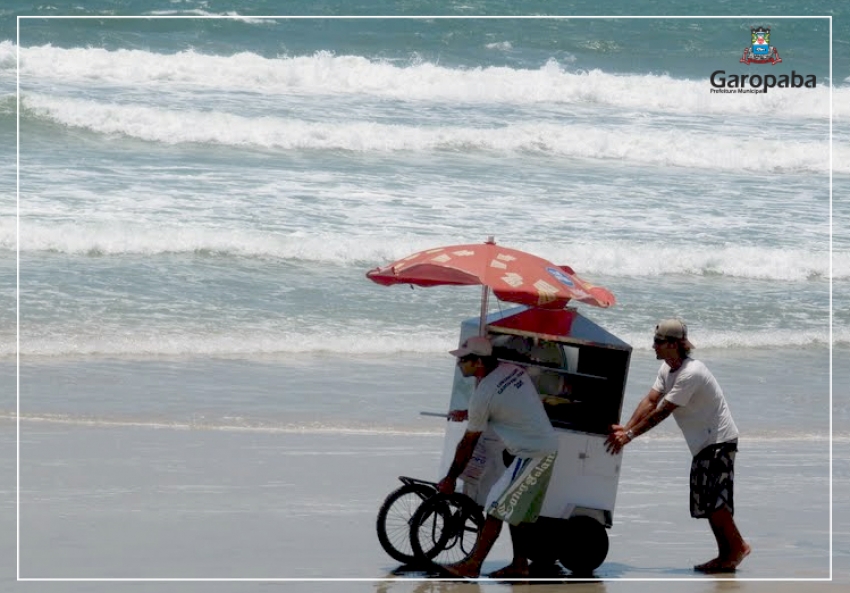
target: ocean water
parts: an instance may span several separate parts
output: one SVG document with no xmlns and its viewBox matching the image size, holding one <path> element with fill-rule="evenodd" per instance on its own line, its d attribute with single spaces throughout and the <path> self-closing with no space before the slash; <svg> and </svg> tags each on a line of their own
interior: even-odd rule
<svg viewBox="0 0 850 593">
<path fill-rule="evenodd" d="M 850 255 L 846 193 L 850 179 L 850 62 L 846 59 L 847 21 L 803 16 L 838 14 L 830 2 L 812 3 L 796 18 L 519 18 L 509 6 L 421 4 L 417 12 L 465 18 L 380 18 L 382 5 L 363 5 L 350 12 L 325 6 L 325 14 L 356 14 L 365 18 L 272 18 L 282 7 L 267 2 L 238 17 L 234 8 L 200 3 L 58 4 L 45 7 L 22 3 L 4 10 L 6 32 L 0 42 L 0 130 L 10 139 L 19 125 L 18 146 L 3 141 L 0 259 L 4 267 L 0 357 L 10 366 L 19 350 L 24 378 L 73 365 L 109 361 L 291 361 L 417 359 L 434 360 L 456 343 L 459 323 L 478 313 L 479 289 L 382 287 L 365 279 L 367 270 L 427 247 L 487 240 L 534 252 L 612 290 L 619 302 L 608 311 L 579 306 L 586 314 L 648 356 L 652 326 L 662 317 L 682 316 L 701 354 L 740 361 L 774 350 L 779 361 L 805 356 L 828 370 L 829 345 L 848 346 Z M 709 77 L 716 72 L 815 76 L 816 88 L 770 88 L 767 93 L 712 93 Z M 768 26 L 782 63 L 758 66 L 739 63 L 753 26 Z M 61 395 L 53 393 L 38 412 L 54 412 Z M 112 393 L 130 417 L 138 405 Z M 309 7 L 286 6 L 289 14 L 317 14 Z M 588 13 L 581 4 L 557 14 Z M 830 62 L 830 31 L 836 56 Z"/>
</svg>

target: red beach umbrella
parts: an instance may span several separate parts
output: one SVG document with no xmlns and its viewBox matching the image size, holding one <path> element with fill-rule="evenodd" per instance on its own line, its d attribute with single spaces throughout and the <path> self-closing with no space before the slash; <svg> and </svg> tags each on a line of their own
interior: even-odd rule
<svg viewBox="0 0 850 593">
<path fill-rule="evenodd" d="M 545 309 L 563 309 L 571 299 L 604 309 L 615 304 L 615 297 L 609 290 L 580 279 L 569 266 L 557 265 L 530 253 L 497 245 L 492 237 L 486 243 L 444 246 L 418 252 L 385 266 L 368 271 L 366 277 L 381 285 L 410 284 L 425 287 L 443 285 L 482 285 L 482 321 L 486 315 L 486 300 L 488 287 L 499 300 Z"/>
</svg>

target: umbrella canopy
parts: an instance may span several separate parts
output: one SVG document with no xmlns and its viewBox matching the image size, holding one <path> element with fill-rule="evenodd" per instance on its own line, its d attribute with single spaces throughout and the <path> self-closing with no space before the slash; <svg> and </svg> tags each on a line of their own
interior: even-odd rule
<svg viewBox="0 0 850 593">
<path fill-rule="evenodd" d="M 376 268 L 365 274 L 369 279 L 381 285 L 410 284 L 424 287 L 442 285 L 482 285 L 490 288 L 499 300 L 545 309 L 562 309 L 571 299 L 604 309 L 615 304 L 615 298 L 610 291 L 579 278 L 570 267 L 555 264 L 529 253 L 497 245 L 491 238 L 486 243 L 445 246 L 418 252 L 383 267 Z"/>
</svg>

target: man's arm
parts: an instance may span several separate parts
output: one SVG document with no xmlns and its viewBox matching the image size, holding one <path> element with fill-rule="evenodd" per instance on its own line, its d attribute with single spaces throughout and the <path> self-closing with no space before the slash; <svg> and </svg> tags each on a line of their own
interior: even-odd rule
<svg viewBox="0 0 850 593">
<path fill-rule="evenodd" d="M 658 390 L 651 389 L 648 394 L 644 397 L 638 405 L 629 421 L 622 427 L 625 432 L 633 428 L 653 412 L 657 407 L 662 395 Z"/>
<path fill-rule="evenodd" d="M 661 405 L 656 408 L 641 420 L 633 425 L 630 429 L 626 429 L 625 432 L 632 432 L 632 439 L 652 429 L 669 416 L 679 406 L 665 399 L 661 401 Z"/>
<path fill-rule="evenodd" d="M 655 389 L 651 389 L 647 395 L 640 401 L 628 422 L 624 425 L 611 425 L 608 432 L 612 433 L 621 431 L 626 432 L 634 427 L 638 423 L 648 416 L 656 408 L 661 397 L 661 393 Z"/>
<path fill-rule="evenodd" d="M 658 403 L 663 394 L 652 388 L 637 407 L 628 423 L 624 426 L 613 426 L 611 432 L 606 440 L 606 447 L 610 453 L 616 454 L 628 443 L 639 435 L 651 430 L 670 415 L 678 406 L 666 400 L 662 400 L 660 407 Z"/>
<path fill-rule="evenodd" d="M 454 492 L 457 478 L 461 475 L 473 455 L 475 447 L 482 432 L 474 432 L 466 431 L 463 436 L 456 449 L 454 458 L 447 475 L 438 483 L 437 487 L 439 491 L 445 494 L 450 494 Z"/>
</svg>

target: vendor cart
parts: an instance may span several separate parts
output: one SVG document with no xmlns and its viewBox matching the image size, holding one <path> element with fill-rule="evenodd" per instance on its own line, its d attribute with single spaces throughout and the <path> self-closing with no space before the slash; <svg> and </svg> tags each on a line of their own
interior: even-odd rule
<svg viewBox="0 0 850 593">
<path fill-rule="evenodd" d="M 549 266 L 544 269 L 556 280 L 572 288 L 572 293 L 553 305 L 553 292 L 547 291 L 545 306 L 534 306 L 511 293 L 510 300 L 524 305 L 488 314 L 483 302 L 480 316 L 461 322 L 459 343 L 474 335 L 485 335 L 492 341 L 497 358 L 524 367 L 534 382 L 559 440 L 558 454 L 540 517 L 534 525 L 533 547 L 529 555 L 533 567 L 560 562 L 574 574 L 591 574 L 606 558 L 609 544 L 606 528 L 611 528 L 623 453 L 611 455 L 604 446 L 610 425 L 619 424 L 632 347 L 572 307 L 564 307 L 570 297 L 601 307 L 613 305 L 613 295 L 574 276 L 570 268 Z M 380 542 L 389 554 L 401 562 L 446 564 L 468 558 L 484 520 L 483 505 L 490 488 L 505 469 L 504 449 L 496 435 L 486 431 L 480 438 L 473 457 L 460 478 L 458 492 L 450 497 L 437 493 L 436 482 L 445 476 L 467 424 L 458 412 L 466 409 L 475 385 L 475 378 L 465 378 L 457 368 L 447 410 L 436 413 L 447 418 L 441 462 L 433 481 L 401 476 L 402 486 L 386 497 L 378 515 L 377 529 Z M 452 283 L 435 277 L 433 267 L 421 271 L 424 286 Z M 388 283 L 390 266 L 370 272 L 372 280 Z M 481 281 L 486 290 L 494 281 Z M 401 261 L 417 260 L 421 253 Z M 436 257 L 442 257 L 441 250 L 432 250 Z"/>
</svg>

